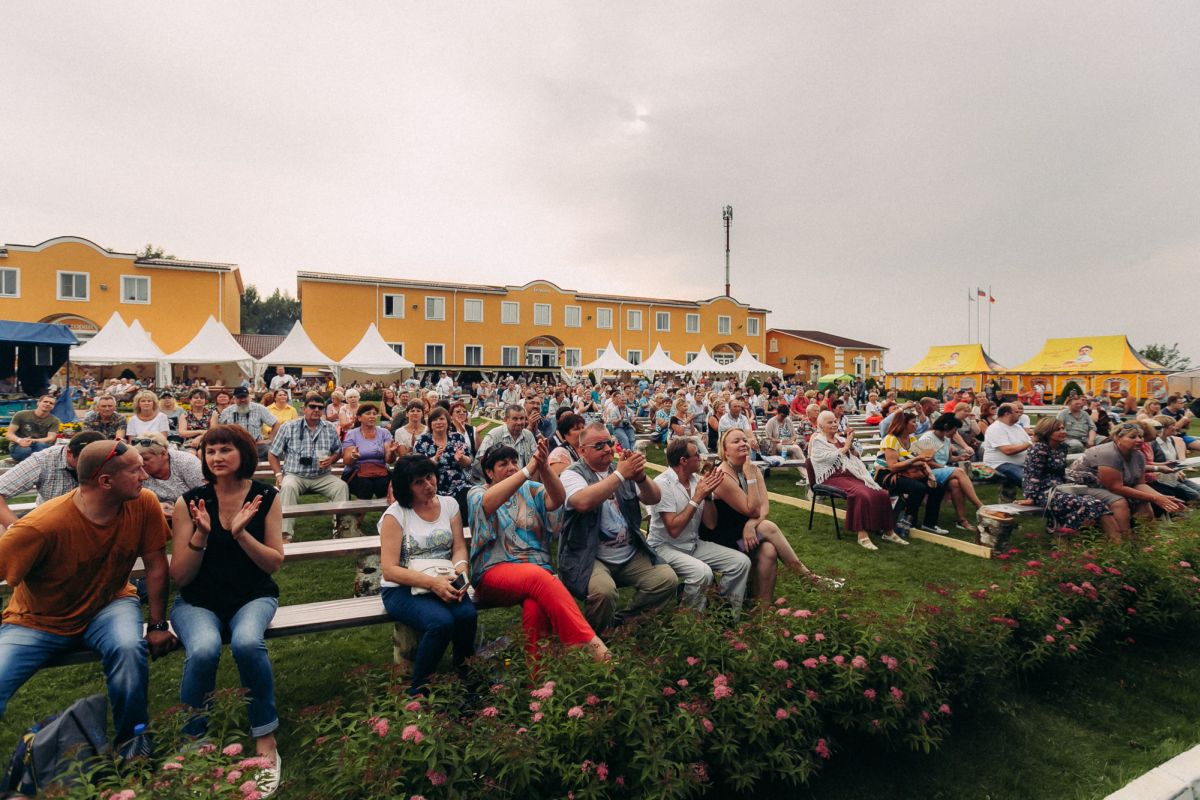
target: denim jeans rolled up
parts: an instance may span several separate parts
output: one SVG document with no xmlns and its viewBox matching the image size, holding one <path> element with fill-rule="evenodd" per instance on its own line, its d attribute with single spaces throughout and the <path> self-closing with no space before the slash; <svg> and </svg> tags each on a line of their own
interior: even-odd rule
<svg viewBox="0 0 1200 800">
<path fill-rule="evenodd" d="M 626 450 L 633 450 L 635 442 L 635 432 L 632 424 L 626 422 L 618 425 L 609 425 L 610 431 L 621 447 Z"/>
<path fill-rule="evenodd" d="M 99 653 L 105 674 L 117 741 L 125 741 L 132 737 L 135 725 L 147 723 L 148 649 L 144 638 L 140 605 L 135 598 L 120 598 L 108 604 L 95 616 L 81 636 L 62 636 L 12 624 L 0 625 L 0 719 L 4 716 L 7 702 L 18 689 L 44 665 L 54 657 L 82 645 Z"/>
<path fill-rule="evenodd" d="M 393 619 L 414 629 L 420 637 L 413 663 L 412 683 L 408 693 L 416 695 L 423 693 L 447 646 L 452 645 L 452 663 L 456 669 L 461 668 L 467 658 L 473 655 L 477 621 L 476 609 L 471 600 L 465 597 L 458 603 L 448 603 L 431 592 L 413 595 L 409 586 L 382 587 L 381 597 L 386 610 Z"/>
<path fill-rule="evenodd" d="M 171 613 L 171 623 L 186 652 L 180 687 L 180 701 L 190 707 L 197 709 L 207 708 L 214 690 L 224 634 L 228 630 L 230 646 L 242 684 L 249 694 L 250 734 L 255 737 L 267 735 L 278 728 L 273 671 L 263 635 L 278 609 L 278 599 L 273 597 L 256 598 L 243 605 L 226 626 L 214 612 L 188 603 L 180 595 L 174 602 Z M 207 719 L 201 716 L 189 721 L 184 733 L 201 737 L 207 729 Z"/>
</svg>

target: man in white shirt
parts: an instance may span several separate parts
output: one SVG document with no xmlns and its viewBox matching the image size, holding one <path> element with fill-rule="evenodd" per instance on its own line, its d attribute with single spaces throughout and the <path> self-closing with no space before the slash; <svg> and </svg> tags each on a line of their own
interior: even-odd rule
<svg viewBox="0 0 1200 800">
<path fill-rule="evenodd" d="M 280 365 L 275 368 L 276 373 L 272 378 L 270 382 L 269 387 L 273 392 L 282 389 L 287 391 L 289 400 L 292 398 L 292 392 L 296 389 L 296 377 L 286 374 L 284 366 Z"/>
<path fill-rule="evenodd" d="M 447 372 L 443 370 L 441 377 L 436 386 L 436 388 L 439 398 L 446 399 L 452 395 L 454 387 L 454 382 Z"/>
<path fill-rule="evenodd" d="M 737 429 L 745 431 L 753 453 L 752 458 L 759 458 L 759 446 L 757 438 L 754 434 L 749 418 L 745 413 L 746 409 L 745 401 L 739 398 L 734 398 L 729 403 L 727 411 L 720 419 L 718 425 L 718 435 L 723 436 L 728 430 Z"/>
<path fill-rule="evenodd" d="M 699 610 L 704 610 L 708 587 L 712 584 L 715 571 L 721 574 L 720 591 L 736 612 L 742 607 L 751 563 L 749 557 L 737 550 L 699 539 L 698 533 L 701 520 L 708 528 L 715 528 L 717 520 L 716 507 L 710 498 L 725 476 L 723 470 L 714 470 L 702 479 L 698 474 L 702 461 L 695 443 L 686 439 L 676 439 L 667 448 L 666 457 L 669 468 L 654 479 L 662 497 L 651 509 L 648 543 L 662 560 L 670 565 L 684 585 L 682 605 Z"/>
<path fill-rule="evenodd" d="M 1023 467 L 1027 451 L 1032 443 L 1028 434 L 1018 423 L 1018 414 L 1014 404 L 1004 403 L 999 407 L 997 420 L 989 425 L 984 437 L 983 458 L 984 464 L 994 469 L 1006 481 L 1006 486 L 1002 487 L 1002 496 L 1006 496 L 1005 488 L 1011 491 L 1011 484 L 1021 485 L 1023 477 Z"/>
</svg>

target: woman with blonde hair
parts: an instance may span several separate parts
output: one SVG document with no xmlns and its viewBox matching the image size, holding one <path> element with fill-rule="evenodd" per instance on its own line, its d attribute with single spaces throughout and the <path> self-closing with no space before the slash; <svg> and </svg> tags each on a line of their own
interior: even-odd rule
<svg viewBox="0 0 1200 800">
<path fill-rule="evenodd" d="M 165 436 L 170 433 L 170 425 L 168 417 L 159 410 L 158 397 L 151 391 L 144 390 L 137 393 L 133 399 L 134 414 L 129 417 L 125 427 L 127 440 L 142 433 L 161 433 Z"/>
</svg>

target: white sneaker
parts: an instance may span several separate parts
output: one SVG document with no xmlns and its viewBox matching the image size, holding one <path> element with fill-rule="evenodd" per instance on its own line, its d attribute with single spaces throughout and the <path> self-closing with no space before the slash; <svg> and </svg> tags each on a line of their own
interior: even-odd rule
<svg viewBox="0 0 1200 800">
<path fill-rule="evenodd" d="M 857 539 L 859 546 L 860 546 L 871 551 L 877 551 L 878 547 L 868 538 L 863 539 Z"/>
<path fill-rule="evenodd" d="M 281 781 L 281 757 L 277 752 L 275 766 L 266 768 L 261 771 L 257 781 L 260 796 L 264 798 L 269 797 L 277 791 Z"/>
<path fill-rule="evenodd" d="M 943 535 L 947 535 L 949 531 L 937 525 L 923 525 L 919 528 L 925 532 Z"/>
<path fill-rule="evenodd" d="M 907 545 L 910 543 L 893 531 L 881 535 L 881 540 L 896 544 Z"/>
</svg>

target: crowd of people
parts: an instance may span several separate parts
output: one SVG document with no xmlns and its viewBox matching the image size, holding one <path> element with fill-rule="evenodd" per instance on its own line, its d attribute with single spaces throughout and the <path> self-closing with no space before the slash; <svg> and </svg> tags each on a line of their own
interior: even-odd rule
<svg viewBox="0 0 1200 800">
<path fill-rule="evenodd" d="M 387 498 L 390 503 L 379 522 L 382 602 L 389 615 L 419 636 L 408 692 L 421 696 L 447 649 L 456 670 L 475 652 L 477 604 L 520 607 L 526 651 L 533 661 L 549 639 L 607 660 L 606 638 L 618 624 L 677 602 L 700 612 L 715 598 L 734 617 L 748 604 L 770 607 L 780 566 L 824 589 L 842 585 L 809 569 L 771 515 L 765 476 L 781 464 L 804 465 L 810 482 L 841 491 L 847 502 L 846 526 L 865 550 L 879 550 L 874 540 L 905 547 L 912 526 L 936 532 L 943 497 L 950 494 L 960 529 L 971 530 L 967 507 L 982 505 L 971 478 L 982 468 L 1045 509 L 1059 531 L 1098 525 L 1113 539 L 1128 535 L 1134 517 L 1176 512 L 1200 499 L 1200 487 L 1181 476 L 1178 463 L 1200 444 L 1186 433 L 1195 411 L 1175 395 L 1125 414 L 1095 398 L 1072 398 L 1062 413 L 1031 424 L 1019 401 L 995 403 L 966 392 L 909 402 L 854 386 L 822 390 L 771 380 L 755 392 L 732 381 L 599 384 L 509 380 L 460 386 L 444 373 L 433 386 L 383 386 L 378 402 L 364 401 L 360 387 L 304 391 L 282 374 L 257 402 L 248 388 L 187 391 L 185 407 L 173 392 L 135 391 L 129 417 L 117 412 L 118 396 L 97 394 L 79 432 L 63 444 L 42 433 L 45 399 L 8 433 L 23 457 L 0 477 L 0 575 L 14 591 L 0 626 L 0 717 L 13 693 L 54 656 L 81 645 L 101 652 L 119 741 L 146 719 L 147 660 L 180 645 L 186 650 L 180 701 L 198 711 L 187 732 L 205 736 L 204 708 L 216 684 L 222 641 L 228 641 L 249 701 L 250 732 L 267 764 L 261 792 L 274 792 L 282 770 L 276 745 L 275 679 L 263 637 L 280 603 L 273 574 L 281 567 L 294 524 L 281 511 L 309 493 L 333 500 Z M 861 412 L 881 433 L 877 454 L 866 461 L 846 414 Z M 638 439 L 638 426 L 664 446 L 666 468 L 652 477 Z M 127 580 L 137 557 L 146 567 L 142 593 L 150 617 L 144 638 L 138 594 Z M 40 506 L 18 520 L 6 500 L 34 490 Z M 502 422 L 482 437 L 470 423 L 473 414 L 499 415 Z M 167 616 L 168 576 L 179 590 Z M 263 460 L 274 482 L 254 480 Z M 619 589 L 633 589 L 622 606 Z"/>
</svg>

